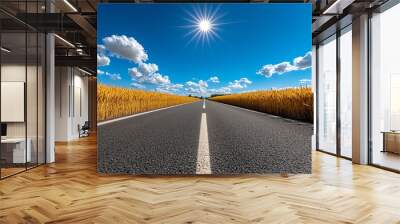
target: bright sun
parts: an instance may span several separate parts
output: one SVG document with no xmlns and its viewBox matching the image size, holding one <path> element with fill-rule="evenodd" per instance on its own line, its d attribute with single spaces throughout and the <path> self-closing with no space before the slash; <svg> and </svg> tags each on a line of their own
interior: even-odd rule
<svg viewBox="0 0 400 224">
<path fill-rule="evenodd" d="M 207 32 L 211 30 L 212 26 L 211 22 L 209 20 L 205 19 L 201 20 L 198 24 L 198 29 L 202 32 Z"/>
<path fill-rule="evenodd" d="M 210 46 L 210 41 L 215 38 L 221 39 L 217 32 L 221 29 L 221 24 L 228 24 L 226 23 L 222 23 L 218 21 L 225 15 L 218 13 L 220 7 L 218 4 L 217 6 L 208 8 L 207 6 L 202 8 L 198 7 L 193 8 L 193 11 L 186 11 L 189 17 L 184 19 L 191 24 L 184 26 L 190 29 L 185 36 L 191 36 L 187 44 L 189 44 L 195 40 L 196 42 L 196 47 L 199 42 L 201 42 L 203 47 L 206 42 Z"/>
</svg>

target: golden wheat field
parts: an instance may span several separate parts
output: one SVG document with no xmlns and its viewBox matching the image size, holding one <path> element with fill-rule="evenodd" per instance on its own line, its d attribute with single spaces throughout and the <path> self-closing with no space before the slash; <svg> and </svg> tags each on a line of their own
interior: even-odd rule
<svg viewBox="0 0 400 224">
<path fill-rule="evenodd" d="M 304 121 L 309 122 L 313 122 L 313 94 L 311 88 L 288 88 L 290 89 L 257 91 L 245 93 L 212 97 L 211 100 L 246 108 L 279 116 Z"/>
<path fill-rule="evenodd" d="M 161 108 L 175 105 L 197 101 L 199 99 L 185 96 L 181 96 L 163 93 L 131 89 L 126 88 L 112 87 L 104 85 L 98 85 L 97 94 L 97 117 L 98 121 L 102 121 L 147 111 Z"/>
</svg>

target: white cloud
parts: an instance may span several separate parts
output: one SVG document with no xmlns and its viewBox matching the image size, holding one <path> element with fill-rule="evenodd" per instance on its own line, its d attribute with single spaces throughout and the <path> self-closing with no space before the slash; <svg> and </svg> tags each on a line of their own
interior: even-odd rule
<svg viewBox="0 0 400 224">
<path fill-rule="evenodd" d="M 185 86 L 182 84 L 166 84 L 162 85 L 160 87 L 156 88 L 157 91 L 162 92 L 168 92 L 166 93 L 176 92 L 182 89 Z"/>
<path fill-rule="evenodd" d="M 185 91 L 190 94 L 199 94 L 199 89 L 198 88 L 188 87 L 184 89 L 186 90 Z"/>
<path fill-rule="evenodd" d="M 110 58 L 104 55 L 97 54 L 97 65 L 100 66 L 108 66 L 110 63 Z"/>
<path fill-rule="evenodd" d="M 269 64 L 265 65 L 260 69 L 257 72 L 257 74 L 262 75 L 266 77 L 270 77 L 274 74 L 281 74 L 293 71 L 302 70 L 309 68 L 311 66 L 311 62 L 312 58 L 311 52 L 307 52 L 304 56 L 297 57 L 293 60 L 293 64 L 287 61 L 276 64 Z"/>
<path fill-rule="evenodd" d="M 169 84 L 171 83 L 169 78 L 168 76 L 157 73 L 155 73 L 148 76 L 144 76 L 138 79 L 137 81 L 141 83 L 148 83 L 156 85 Z"/>
<path fill-rule="evenodd" d="M 187 80 L 186 85 L 192 87 L 197 87 L 198 85 L 199 84 L 192 81 L 188 81 Z"/>
<path fill-rule="evenodd" d="M 131 79 L 138 79 L 142 77 L 144 75 L 137 69 L 139 68 L 134 67 L 136 68 L 129 68 L 128 71 L 129 75 L 133 78 Z"/>
<path fill-rule="evenodd" d="M 286 86 L 284 87 L 271 87 L 271 90 L 280 90 L 291 89 L 295 89 L 299 87 L 293 86 Z"/>
<path fill-rule="evenodd" d="M 245 78 L 242 78 L 238 81 L 245 84 L 251 84 L 252 83 L 249 79 Z"/>
<path fill-rule="evenodd" d="M 275 67 L 274 65 L 270 64 L 266 65 L 264 65 L 261 69 L 256 72 L 257 74 L 262 75 L 269 78 L 269 77 L 273 76 L 272 75 L 275 71 L 274 67 Z"/>
<path fill-rule="evenodd" d="M 188 87 L 184 89 L 186 90 L 185 91 L 190 94 L 196 95 L 203 96 L 207 95 L 207 91 L 208 92 L 206 88 L 194 87 Z"/>
<path fill-rule="evenodd" d="M 213 83 L 219 83 L 220 81 L 218 77 L 216 76 L 212 76 L 214 77 L 211 77 L 207 80 Z"/>
<path fill-rule="evenodd" d="M 202 88 L 208 87 L 208 83 L 205 81 L 201 80 L 200 79 L 197 83 L 192 81 L 187 81 L 186 84 L 187 86 L 194 87 L 204 87 Z"/>
<path fill-rule="evenodd" d="M 158 66 L 156 64 L 148 63 L 149 64 L 144 63 L 140 63 L 138 67 L 139 71 L 144 75 L 146 76 L 147 75 L 153 74 L 157 72 L 158 72 Z"/>
<path fill-rule="evenodd" d="M 252 83 L 252 82 L 246 78 L 241 78 L 238 80 L 234 80 L 233 82 L 229 82 L 228 88 L 233 89 L 242 89 L 248 87 L 246 86 Z"/>
<path fill-rule="evenodd" d="M 170 91 L 161 87 L 157 87 L 155 90 L 158 92 L 165 93 L 172 93 Z"/>
<path fill-rule="evenodd" d="M 224 86 L 216 88 L 207 88 L 209 87 L 207 81 L 202 80 L 196 81 L 198 82 L 191 81 L 187 81 L 185 84 L 184 92 L 185 90 L 186 94 L 190 94 L 200 96 L 207 96 L 213 94 L 227 94 L 232 93 L 233 89 L 242 89 L 253 83 L 247 78 L 243 77 L 238 80 L 235 80 L 231 82 L 226 86 Z"/>
<path fill-rule="evenodd" d="M 227 94 L 231 93 L 232 89 L 231 91 L 231 88 L 227 87 L 222 87 L 220 88 L 214 89 L 210 89 L 207 91 L 211 94 Z"/>
<path fill-rule="evenodd" d="M 139 78 L 135 79 L 140 83 L 146 83 L 156 85 L 169 84 L 171 83 L 168 76 L 157 73 L 155 73 L 148 76 L 143 76 Z"/>
<path fill-rule="evenodd" d="M 301 69 L 306 69 L 310 67 L 311 67 L 312 61 L 312 55 L 311 50 L 304 55 L 305 56 L 295 58 L 293 62 L 293 64 L 296 68 Z"/>
<path fill-rule="evenodd" d="M 227 87 L 223 87 L 216 90 L 218 91 L 215 92 L 219 93 L 228 94 L 226 93 L 231 93 L 231 89 Z"/>
<path fill-rule="evenodd" d="M 273 65 L 272 64 L 264 65 L 258 72 L 257 70 L 257 74 L 262 75 L 266 77 L 271 77 L 273 74 L 278 73 L 276 74 L 281 74 L 295 70 L 296 70 L 294 66 L 293 66 L 288 62 L 281 62 L 281 63 Z"/>
<path fill-rule="evenodd" d="M 107 72 L 108 71 L 103 71 L 99 69 L 97 69 L 97 74 L 100 75 L 105 75 L 109 78 L 113 80 L 120 80 L 122 79 L 120 74 L 116 73 L 115 74 Z"/>
<path fill-rule="evenodd" d="M 167 75 L 163 75 L 159 73 L 159 69 L 157 64 L 151 63 L 143 63 L 148 60 L 148 56 L 143 46 L 137 41 L 132 37 L 128 37 L 124 35 L 119 36 L 117 35 L 112 35 L 103 39 L 104 46 L 102 45 L 98 45 L 98 52 L 105 52 L 106 50 L 116 57 L 121 58 L 127 59 L 138 64 L 138 66 L 133 68 L 129 68 L 128 73 L 135 82 L 131 85 L 137 87 L 142 87 L 146 84 L 159 85 L 158 89 L 159 88 L 166 89 L 173 91 L 179 88 L 182 88 L 181 84 L 177 84 L 173 85 Z M 118 79 L 118 76 L 112 76 L 113 78 Z M 99 54 L 98 57 L 99 60 Z"/>
<path fill-rule="evenodd" d="M 311 85 L 312 80 L 310 79 L 300 79 L 299 81 L 299 85 L 303 87 L 306 87 Z"/>
<path fill-rule="evenodd" d="M 201 80 L 200 79 L 197 83 L 192 81 L 187 81 L 186 84 L 187 87 L 185 89 L 188 93 L 198 95 L 204 96 L 206 95 L 208 91 L 207 90 L 208 85 L 207 81 Z"/>
<path fill-rule="evenodd" d="M 297 69 L 288 62 L 281 62 L 283 63 L 276 64 L 274 67 L 274 72 L 279 73 L 277 74 L 281 74 L 295 70 Z"/>
<path fill-rule="evenodd" d="M 147 88 L 143 85 L 138 83 L 131 83 L 130 85 L 135 88 L 140 89 L 144 89 Z"/>
<path fill-rule="evenodd" d="M 158 66 L 155 64 L 147 63 L 149 64 L 143 63 L 139 63 L 138 67 L 128 69 L 128 73 L 129 73 L 133 80 L 135 80 L 140 83 L 145 83 L 157 85 L 161 85 L 170 84 L 171 82 L 168 76 L 158 73 Z"/>
<path fill-rule="evenodd" d="M 234 89 L 239 89 L 246 88 L 239 83 L 231 82 L 230 82 L 228 87 Z"/>
<path fill-rule="evenodd" d="M 200 79 L 198 83 L 199 87 L 203 87 L 204 88 L 208 87 L 208 85 L 206 81 L 201 80 Z"/>
<path fill-rule="evenodd" d="M 114 74 L 107 72 L 105 72 L 105 75 L 111 79 L 114 80 L 121 80 L 122 79 L 120 75 L 121 74 L 116 73 Z"/>
<path fill-rule="evenodd" d="M 117 35 L 113 35 L 108 37 L 103 38 L 103 42 L 108 51 L 112 53 L 114 55 L 121 58 L 127 59 L 136 63 L 141 63 L 148 60 L 148 56 L 143 46 L 136 40 L 132 37 L 128 37 L 124 35 L 119 36 Z"/>
<path fill-rule="evenodd" d="M 173 91 L 177 91 L 183 88 L 185 86 L 182 84 L 170 84 L 172 85 L 167 85 L 166 89 Z"/>
<path fill-rule="evenodd" d="M 104 71 L 97 69 L 97 74 L 100 75 L 104 74 Z"/>
<path fill-rule="evenodd" d="M 97 53 L 104 54 L 106 50 L 106 47 L 104 45 L 100 44 L 98 44 L 97 47 Z"/>
<path fill-rule="evenodd" d="M 148 63 L 149 64 L 143 63 L 139 63 L 138 67 L 128 69 L 128 73 L 130 74 L 132 78 L 137 79 L 141 78 L 145 76 L 150 76 L 158 72 L 158 67 L 156 64 Z"/>
</svg>

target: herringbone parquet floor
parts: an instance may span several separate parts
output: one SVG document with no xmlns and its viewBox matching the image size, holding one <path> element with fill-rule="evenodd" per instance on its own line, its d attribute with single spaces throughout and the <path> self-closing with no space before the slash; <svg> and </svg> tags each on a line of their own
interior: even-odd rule
<svg viewBox="0 0 400 224">
<path fill-rule="evenodd" d="M 0 181 L 0 223 L 211 223 L 369 223 L 373 224 L 400 223 L 400 175 L 368 166 L 351 165 L 351 162 L 318 152 L 313 152 L 313 175 L 289 175 L 288 177 L 277 175 L 218 177 L 144 177 L 122 176 L 101 176 L 96 173 L 96 139 L 92 137 L 80 141 L 57 145 L 57 163 L 40 167 L 7 179 Z"/>
</svg>

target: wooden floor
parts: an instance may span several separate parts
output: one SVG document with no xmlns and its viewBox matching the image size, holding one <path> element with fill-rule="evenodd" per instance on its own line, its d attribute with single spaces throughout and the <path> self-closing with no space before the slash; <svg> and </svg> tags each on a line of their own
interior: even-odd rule
<svg viewBox="0 0 400 224">
<path fill-rule="evenodd" d="M 38 168 L 0 181 L 0 223 L 165 223 L 374 223 L 400 223 L 400 175 L 368 166 L 352 165 L 350 161 L 317 152 L 313 152 L 313 175 L 290 175 L 286 177 L 277 175 L 219 177 L 159 177 L 101 176 L 96 173 L 96 139 L 92 137 L 81 141 L 57 145 L 56 163 Z"/>
<path fill-rule="evenodd" d="M 380 165 L 382 166 L 391 168 L 396 170 L 400 170 L 400 155 L 398 154 L 393 153 L 389 152 L 383 152 L 375 150 L 373 156 L 373 160 L 374 164 Z"/>
<path fill-rule="evenodd" d="M 26 170 L 24 166 L 23 168 L 1 168 L 1 172 L 2 178 L 5 177 L 10 176 L 17 173 L 22 172 Z"/>
</svg>

